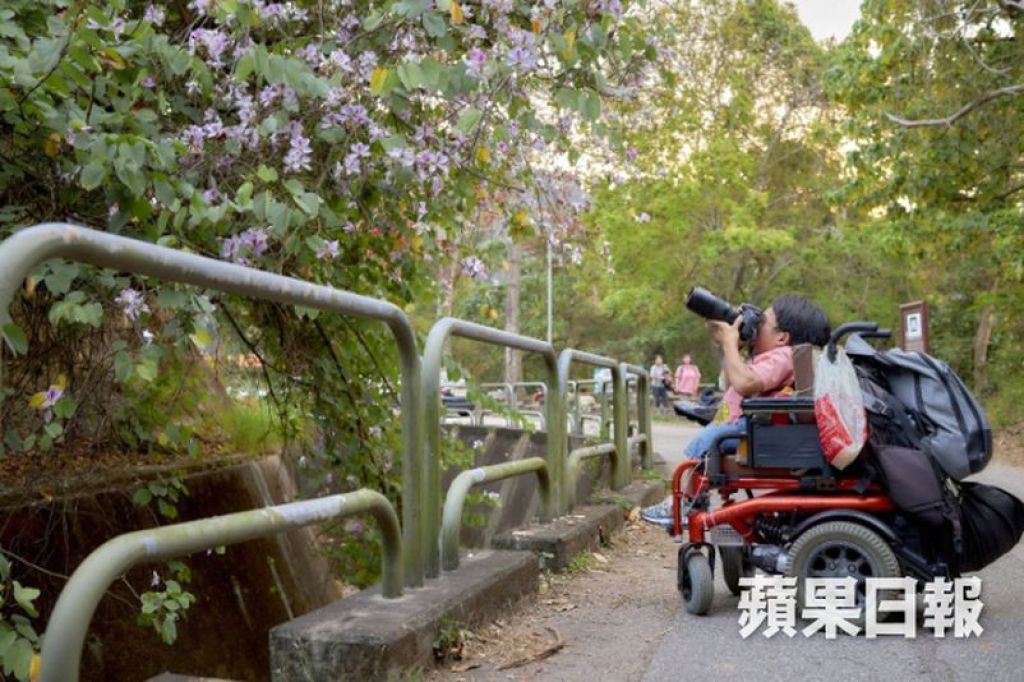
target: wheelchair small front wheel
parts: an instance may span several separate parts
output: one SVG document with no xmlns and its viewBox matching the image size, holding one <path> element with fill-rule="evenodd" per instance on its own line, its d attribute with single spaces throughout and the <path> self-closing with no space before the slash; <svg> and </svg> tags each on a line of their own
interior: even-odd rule
<svg viewBox="0 0 1024 682">
<path fill-rule="evenodd" d="M 694 552 L 682 559 L 686 562 L 683 568 L 680 589 L 685 608 L 690 613 L 696 615 L 705 615 L 709 612 L 714 596 L 714 580 L 709 561 L 706 556 L 698 552 Z"/>
</svg>

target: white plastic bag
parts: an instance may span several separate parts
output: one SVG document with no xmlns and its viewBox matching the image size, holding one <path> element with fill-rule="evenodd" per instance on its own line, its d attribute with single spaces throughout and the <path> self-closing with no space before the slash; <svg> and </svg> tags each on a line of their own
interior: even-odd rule
<svg viewBox="0 0 1024 682">
<path fill-rule="evenodd" d="M 814 408 L 821 448 L 829 464 L 838 469 L 844 469 L 858 456 L 867 439 L 867 420 L 860 387 L 854 368 L 844 350 L 839 348 L 834 361 L 829 360 L 827 350 L 822 353 L 815 370 L 814 385 Z"/>
</svg>

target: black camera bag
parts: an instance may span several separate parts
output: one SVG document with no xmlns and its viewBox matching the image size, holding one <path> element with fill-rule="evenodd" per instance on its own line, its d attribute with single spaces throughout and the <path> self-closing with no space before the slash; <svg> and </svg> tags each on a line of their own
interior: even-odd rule
<svg viewBox="0 0 1024 682">
<path fill-rule="evenodd" d="M 963 550 L 959 558 L 958 568 L 961 573 L 980 570 L 1013 548 L 1024 534 L 1024 502 L 1001 488 L 971 481 L 960 482 L 961 492 L 960 505 L 962 518 Z"/>
</svg>

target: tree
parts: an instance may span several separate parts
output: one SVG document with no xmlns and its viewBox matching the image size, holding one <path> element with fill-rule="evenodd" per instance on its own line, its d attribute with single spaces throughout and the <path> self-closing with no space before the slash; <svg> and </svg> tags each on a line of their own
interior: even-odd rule
<svg viewBox="0 0 1024 682">
<path fill-rule="evenodd" d="M 511 0 L 473 4 L 444 0 L 267 3 L 260 0 L 208 0 L 163 4 L 11 1 L 0 12 L 0 236 L 37 221 L 67 220 L 405 303 L 430 292 L 434 264 L 454 256 L 449 247 L 485 187 L 529 187 L 530 167 L 517 162 L 526 150 L 565 150 L 572 129 L 608 134 L 601 120 L 601 98 L 626 95 L 654 52 L 638 22 L 619 1 L 535 5 Z M 217 339 L 220 325 L 259 358 L 272 400 L 285 415 L 320 414 L 327 459 L 361 480 L 390 479 L 390 426 L 397 363 L 374 350 L 388 345 L 380 327 L 327 318 L 53 261 L 39 269 L 3 330 L 9 350 L 30 353 L 11 364 L 2 413 L 8 450 L 34 450 L 40 438 L 130 449 L 184 446 L 193 436 L 170 427 L 195 422 L 196 404 L 157 409 L 195 377 L 186 371 L 197 351 Z M 52 420 L 27 397 L 57 388 L 59 375 L 68 413 L 60 433 L 42 433 Z"/>
<path fill-rule="evenodd" d="M 988 366 L 994 356 L 1006 389 L 1019 377 L 1017 343 L 1024 331 L 1019 324 L 1024 251 L 1020 237 L 1022 190 L 1024 186 L 1021 139 L 1022 111 L 1019 98 L 1024 75 L 1019 38 L 1023 17 L 1017 2 L 912 3 L 893 0 L 864 2 L 862 19 L 837 54 L 829 75 L 829 90 L 851 115 L 843 131 L 850 147 L 850 175 L 842 200 L 886 227 L 889 248 L 905 257 L 919 278 L 915 290 L 933 303 L 937 347 L 982 390 L 989 381 Z"/>
<path fill-rule="evenodd" d="M 613 180 L 597 193 L 591 223 L 602 230 L 607 242 L 609 266 L 601 284 L 604 308 L 611 317 L 631 316 L 645 333 L 639 338 L 649 354 L 683 341 L 691 348 L 707 341 L 700 320 L 683 312 L 684 296 L 693 285 L 702 284 L 733 301 L 763 302 L 787 275 L 806 272 L 799 258 L 804 248 L 829 240 L 838 225 L 827 195 L 839 174 L 839 159 L 829 132 L 832 114 L 820 85 L 825 56 L 791 9 L 766 2 L 682 3 L 664 11 L 662 18 L 675 37 L 663 47 L 672 76 L 641 105 L 623 107 L 622 120 L 636 122 L 628 142 L 634 150 L 639 179 L 622 184 Z M 797 292 L 821 294 L 802 283 Z M 600 258 L 597 247 L 589 256 Z"/>
</svg>

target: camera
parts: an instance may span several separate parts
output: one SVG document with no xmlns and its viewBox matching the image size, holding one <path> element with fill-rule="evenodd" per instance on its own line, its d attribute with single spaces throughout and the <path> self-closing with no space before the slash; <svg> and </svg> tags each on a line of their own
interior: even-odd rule
<svg viewBox="0 0 1024 682">
<path fill-rule="evenodd" d="M 749 303 L 745 303 L 735 306 L 713 294 L 708 290 L 702 287 L 693 287 L 688 294 L 684 304 L 688 309 L 707 319 L 718 320 L 732 325 L 737 318 L 742 318 L 739 332 L 740 340 L 746 344 L 752 344 L 763 319 L 763 310 Z"/>
</svg>

